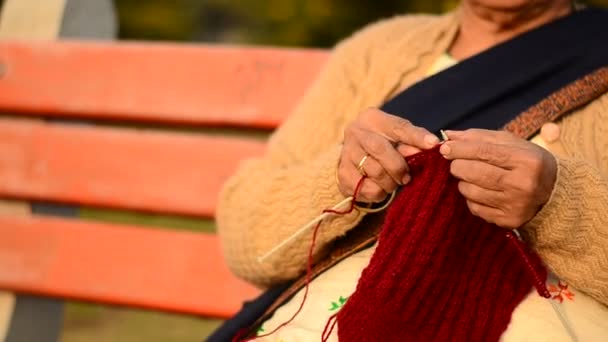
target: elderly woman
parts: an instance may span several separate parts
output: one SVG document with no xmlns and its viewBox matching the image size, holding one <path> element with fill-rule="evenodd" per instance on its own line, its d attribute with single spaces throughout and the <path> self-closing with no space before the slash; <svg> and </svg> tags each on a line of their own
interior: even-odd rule
<svg viewBox="0 0 608 342">
<path fill-rule="evenodd" d="M 337 45 L 322 73 L 290 118 L 273 134 L 264 157 L 245 162 L 224 187 L 217 216 L 219 232 L 229 266 L 237 275 L 263 288 L 299 279 L 306 273 L 313 232 L 312 228 L 261 262 L 258 258 L 294 234 L 302 225 L 350 196 L 356 196 L 358 209 L 323 220 L 317 232 L 313 252 L 312 282 L 298 281 L 266 311 L 259 331 L 274 333 L 259 340 L 278 341 L 308 341 L 320 339 L 327 322 L 356 291 L 361 275 L 383 243 L 375 243 L 382 214 L 370 214 L 368 208 L 382 207 L 393 192 L 402 186 L 404 194 L 419 175 L 412 172 L 412 156 L 434 148 L 441 142 L 435 134 L 438 128 L 451 128 L 438 153 L 451 162 L 449 169 L 470 212 L 498 230 L 519 228 L 527 245 L 541 258 L 549 273 L 547 285 L 556 309 L 533 291 L 507 312 L 507 326 L 496 335 L 505 341 L 605 340 L 608 335 L 608 141 L 608 95 L 601 95 L 608 87 L 593 87 L 597 95 L 567 113 L 533 119 L 500 117 L 505 112 L 523 113 L 538 102 L 533 112 L 569 106 L 549 95 L 608 63 L 582 62 L 569 69 L 580 55 L 602 54 L 598 47 L 550 66 L 545 64 L 577 49 L 584 52 L 586 39 L 599 39 L 608 34 L 608 22 L 603 11 L 577 8 L 568 0 L 463 0 L 457 11 L 441 16 L 402 16 L 372 24 Z M 479 338 L 477 320 L 489 314 L 480 309 L 473 315 L 461 315 L 463 329 L 444 327 L 449 335 L 420 333 L 387 331 L 407 321 L 384 326 L 370 323 L 370 328 L 386 331 L 358 332 L 361 341 L 426 340 L 488 341 L 496 338 Z M 426 311 L 420 330 L 428 322 L 446 320 L 446 308 L 457 301 L 453 296 L 443 304 Z M 345 329 L 356 330 L 338 315 L 338 327 L 330 333 L 329 340 L 347 340 Z M 465 106 L 477 115 L 448 120 L 444 117 Z M 589 11 L 601 12 L 579 20 L 575 17 Z M 599 32 L 593 21 L 606 23 Z M 431 300 L 433 293 L 420 297 L 420 301 Z M 496 131 L 504 126 L 513 133 Z M 374 321 L 371 314 L 361 322 Z M 393 272 L 380 277 L 399 276 Z"/>
</svg>

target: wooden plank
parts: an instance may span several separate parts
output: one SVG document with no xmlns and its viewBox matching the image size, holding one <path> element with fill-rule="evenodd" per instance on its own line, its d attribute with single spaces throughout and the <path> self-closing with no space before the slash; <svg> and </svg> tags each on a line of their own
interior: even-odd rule
<svg viewBox="0 0 608 342">
<path fill-rule="evenodd" d="M 327 56 L 326 51 L 316 50 L 256 48 L 198 45 L 124 43 L 58 42 L 54 43 L 13 41 L 0 43 L 0 60 L 6 70 L 0 81 L 0 110 L 39 115 L 157 122 L 162 123 L 208 125 L 226 125 L 273 128 L 280 124 L 292 110 L 318 73 Z"/>
<path fill-rule="evenodd" d="M 12 292 L 0 291 L 0 342 L 5 340 L 8 334 L 11 323 L 11 319 L 15 308 L 16 298 Z M 0 215 L 10 215 L 14 216 L 25 217 L 30 215 L 30 209 L 28 204 L 21 202 L 4 200 L 0 199 Z"/>
<path fill-rule="evenodd" d="M 0 341 L 10 342 L 13 341 L 57 341 L 63 318 L 63 301 L 55 300 L 34 296 L 30 296 L 21 294 L 17 295 L 11 292 L 0 291 Z M 39 204 L 31 208 L 27 202 L 12 201 L 0 199 L 0 215 L 26 217 L 37 211 Z"/>
<path fill-rule="evenodd" d="M 31 213 L 28 203 L 23 202 L 19 201 L 15 201 L 0 199 L 0 215 L 8 215 L 25 216 L 29 216 Z"/>
<path fill-rule="evenodd" d="M 0 39 L 54 39 L 58 35 L 66 0 L 50 0 L 42 2 L 38 0 L 6 0 L 2 2 L 0 17 Z M 0 341 L 5 341 L 10 327 L 11 319 L 15 306 L 16 298 L 14 294 L 9 292 L 0 291 Z M 27 203 L 15 201 L 8 201 L 0 199 L 0 215 L 7 215 L 26 216 L 30 215 L 30 209 Z M 0 59 L 0 80 L 6 70 Z"/>
<path fill-rule="evenodd" d="M 0 13 L 0 39 L 30 39 L 34 38 L 43 39 L 51 39 L 56 38 L 61 23 L 63 10 L 65 6 L 65 0 L 52 0 L 41 2 L 37 0 L 5 0 L 2 5 L 2 10 Z M 7 335 L 15 305 L 16 298 L 13 293 L 0 291 L 0 341 L 4 341 Z M 14 201 L 9 201 L 0 199 L 0 215 L 7 215 L 26 216 L 30 215 L 30 209 L 28 204 L 24 202 Z M 0 60 L 0 80 L 3 74 L 6 70 Z"/>
<path fill-rule="evenodd" d="M 11 319 L 15 305 L 15 297 L 13 293 L 4 291 L 0 291 L 0 341 L 5 341 L 10 325 Z"/>
<path fill-rule="evenodd" d="M 224 318 L 232 315 L 239 309 L 243 301 L 256 295 L 259 290 L 233 277 L 225 265 L 217 238 L 213 235 L 155 229 L 147 229 L 125 226 L 40 217 L 20 218 L 0 215 L 0 288 L 20 292 L 70 299 L 82 300 Z"/>
<path fill-rule="evenodd" d="M 213 216 L 219 191 L 223 183 L 234 171 L 242 159 L 261 154 L 265 145 L 262 141 L 242 138 L 215 137 L 198 134 L 175 133 L 146 130 L 108 128 L 44 123 L 36 121 L 0 118 L 0 196 L 21 199 L 38 199 L 69 203 L 206 217 Z"/>
<path fill-rule="evenodd" d="M 55 39 L 59 32 L 61 25 L 63 13 L 65 6 L 66 0 L 5 0 L 0 15 L 0 39 Z"/>
</svg>

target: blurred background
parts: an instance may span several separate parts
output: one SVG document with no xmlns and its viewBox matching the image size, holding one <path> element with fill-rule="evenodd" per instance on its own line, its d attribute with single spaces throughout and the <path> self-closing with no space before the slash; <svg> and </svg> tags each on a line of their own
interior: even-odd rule
<svg viewBox="0 0 608 342">
<path fill-rule="evenodd" d="M 449 10 L 457 4 L 457 0 L 418 1 L 414 0 L 360 1 L 336 0 L 178 0 L 174 1 L 156 0 L 143 1 L 131 0 L 115 0 L 120 22 L 119 36 L 123 39 L 154 39 L 188 41 L 196 41 L 316 47 L 330 47 L 337 41 L 363 25 L 380 18 L 393 16 L 400 13 L 422 12 L 437 13 Z"/>
<path fill-rule="evenodd" d="M 457 5 L 458 0 L 387 0 L 383 1 L 313 0 L 151 0 L 144 1 L 131 0 L 115 0 L 120 25 L 119 32 L 120 39 L 138 39 L 219 42 L 225 43 L 264 44 L 286 46 L 329 47 L 361 26 L 378 19 L 404 13 L 440 13 L 451 10 Z M 583 3 L 599 5 L 608 5 L 608 0 L 591 0 Z"/>
<path fill-rule="evenodd" d="M 443 13 L 452 9 L 458 4 L 458 0 L 389 0 L 379 1 L 323 0 L 113 0 L 110 11 L 88 14 L 92 21 L 99 20 L 109 33 L 103 37 L 127 40 L 194 42 L 328 48 L 364 25 L 379 19 L 405 13 Z M 139 310 L 72 302 L 65 307 L 61 342 L 106 341 L 200 341 L 221 322 L 215 320 Z M 81 209 L 79 216 L 103 221 L 142 224 L 167 228 L 214 231 L 213 221 L 131 214 L 111 210 Z M 586 4 L 608 6 L 608 0 L 589 0 Z M 75 24 L 73 30 L 82 29 L 82 21 L 79 27 Z M 0 6 L 6 1 L 0 0 Z"/>
</svg>

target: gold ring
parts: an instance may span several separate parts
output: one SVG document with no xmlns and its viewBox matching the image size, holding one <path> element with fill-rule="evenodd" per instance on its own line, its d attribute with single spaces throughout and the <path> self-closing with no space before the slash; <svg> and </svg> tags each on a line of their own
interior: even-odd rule
<svg viewBox="0 0 608 342">
<path fill-rule="evenodd" d="M 369 156 L 370 155 L 365 155 L 360 161 L 357 166 L 358 171 L 359 171 L 362 176 L 366 177 L 368 176 L 366 172 L 365 173 L 364 164 L 365 162 Z"/>
</svg>

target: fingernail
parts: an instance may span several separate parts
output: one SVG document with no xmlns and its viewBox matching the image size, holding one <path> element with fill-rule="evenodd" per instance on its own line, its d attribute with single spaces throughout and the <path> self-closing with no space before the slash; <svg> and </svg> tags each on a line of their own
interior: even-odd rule
<svg viewBox="0 0 608 342">
<path fill-rule="evenodd" d="M 402 181 L 402 185 L 406 185 L 411 180 L 411 176 L 409 174 L 405 174 L 407 175 L 403 176 Z"/>
<path fill-rule="evenodd" d="M 451 152 L 451 148 L 448 143 L 444 143 L 440 148 L 439 150 L 442 155 L 446 156 L 450 154 Z"/>
<path fill-rule="evenodd" d="M 439 143 L 439 140 L 435 135 L 429 134 L 425 136 L 424 140 L 427 145 L 432 146 L 433 146 Z"/>
</svg>

